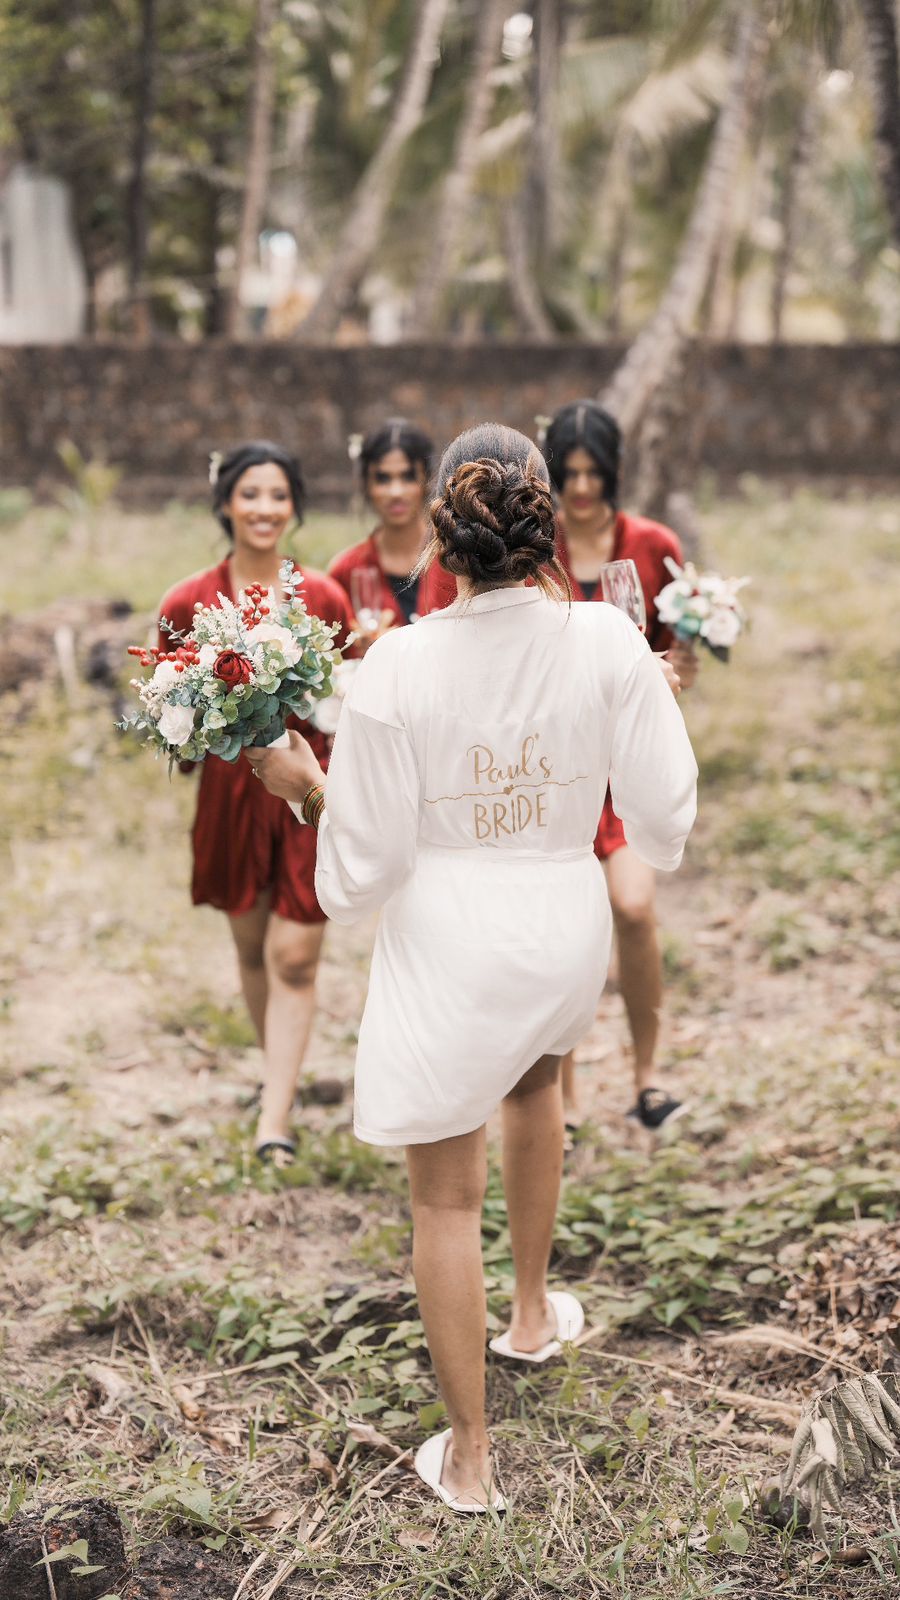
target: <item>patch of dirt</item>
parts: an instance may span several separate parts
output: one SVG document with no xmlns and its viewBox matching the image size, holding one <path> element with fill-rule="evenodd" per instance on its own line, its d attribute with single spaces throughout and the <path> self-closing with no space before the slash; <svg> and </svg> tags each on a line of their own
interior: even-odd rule
<svg viewBox="0 0 900 1600">
<path fill-rule="evenodd" d="M 6 1527 L 0 1527 L 0 1595 L 5 1600 L 46 1600 L 55 1591 L 56 1600 L 95 1600 L 114 1591 L 126 1573 L 126 1559 L 123 1532 L 117 1511 L 111 1503 L 94 1499 L 75 1502 L 47 1521 L 35 1515 L 17 1514 Z M 86 1541 L 86 1548 L 63 1560 L 52 1560 L 54 1554 L 81 1541 Z M 79 1568 L 96 1567 L 97 1571 L 79 1573 Z"/>
<path fill-rule="evenodd" d="M 155 1541 L 145 1547 L 135 1571 L 125 1586 L 121 1600 L 231 1600 L 240 1578 L 240 1571 L 220 1555 L 205 1549 L 187 1539 L 170 1537 Z"/>
</svg>

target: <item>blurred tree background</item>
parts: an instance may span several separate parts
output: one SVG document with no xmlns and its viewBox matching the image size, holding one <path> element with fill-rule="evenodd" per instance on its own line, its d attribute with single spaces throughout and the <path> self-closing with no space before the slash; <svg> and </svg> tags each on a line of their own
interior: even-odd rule
<svg viewBox="0 0 900 1600">
<path fill-rule="evenodd" d="M 400 0 L 199 0 L 190 7 L 168 0 L 0 0 L 0 155 L 66 180 L 89 283 L 89 334 L 147 339 L 162 334 L 355 340 L 421 337 L 647 337 L 617 378 L 619 408 L 640 410 L 660 361 L 686 332 L 749 340 L 896 338 L 900 329 L 900 97 L 894 0 Z"/>
</svg>

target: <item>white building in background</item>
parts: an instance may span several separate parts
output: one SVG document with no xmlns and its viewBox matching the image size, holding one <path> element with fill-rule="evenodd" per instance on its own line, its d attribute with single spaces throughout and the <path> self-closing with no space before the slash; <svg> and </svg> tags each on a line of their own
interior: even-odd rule
<svg viewBox="0 0 900 1600">
<path fill-rule="evenodd" d="M 64 183 L 18 163 L 0 181 L 0 344 L 55 343 L 79 338 L 84 330 L 87 299 L 86 273 L 72 222 L 69 193 Z"/>
</svg>

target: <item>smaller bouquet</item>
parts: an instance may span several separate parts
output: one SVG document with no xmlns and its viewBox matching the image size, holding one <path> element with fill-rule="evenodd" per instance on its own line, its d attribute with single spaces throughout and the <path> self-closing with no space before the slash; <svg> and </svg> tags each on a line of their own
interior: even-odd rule
<svg viewBox="0 0 900 1600">
<path fill-rule="evenodd" d="M 210 754 L 233 763 L 245 746 L 267 747 L 283 734 L 288 716 L 310 719 L 318 702 L 332 694 L 332 675 L 342 656 L 332 642 L 339 626 L 310 615 L 299 592 L 303 579 L 286 560 L 279 571 L 284 597 L 280 602 L 272 591 L 256 584 L 241 592 L 236 603 L 219 593 L 217 606 L 197 606 L 190 632 L 180 635 L 163 618 L 161 624 L 174 645 L 170 651 L 132 646 L 128 653 L 154 669 L 151 677 L 132 680 L 141 708 L 118 725 L 135 729 L 149 743 L 175 760 L 201 762 Z"/>
<path fill-rule="evenodd" d="M 690 561 L 682 568 L 669 556 L 663 559 L 674 580 L 660 591 L 656 598 L 658 620 L 670 628 L 678 639 L 691 642 L 697 639 L 719 660 L 728 662 L 731 647 L 747 624 L 746 615 L 737 597 L 740 590 L 752 581 L 749 577 L 725 579 L 714 573 L 699 573 Z"/>
</svg>

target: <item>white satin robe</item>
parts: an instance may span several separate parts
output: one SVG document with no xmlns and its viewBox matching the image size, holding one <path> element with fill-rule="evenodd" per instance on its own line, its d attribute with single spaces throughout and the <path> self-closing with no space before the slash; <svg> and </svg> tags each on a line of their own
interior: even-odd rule
<svg viewBox="0 0 900 1600">
<path fill-rule="evenodd" d="M 606 978 L 612 927 L 605 877 L 592 847 L 608 783 L 630 847 L 654 868 L 675 870 L 695 816 L 697 768 L 680 711 L 642 635 L 623 613 L 605 604 L 568 605 L 548 599 L 536 588 L 509 588 L 483 594 L 385 635 L 365 655 L 344 705 L 327 777 L 327 807 L 319 830 L 316 891 L 326 915 L 343 924 L 382 909 L 359 1038 L 355 1088 L 355 1130 L 360 1139 L 378 1145 L 426 1143 L 479 1128 L 526 1070 L 544 1054 L 562 1055 L 576 1044 L 592 1023 Z"/>
</svg>

